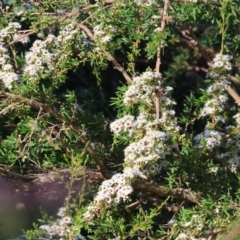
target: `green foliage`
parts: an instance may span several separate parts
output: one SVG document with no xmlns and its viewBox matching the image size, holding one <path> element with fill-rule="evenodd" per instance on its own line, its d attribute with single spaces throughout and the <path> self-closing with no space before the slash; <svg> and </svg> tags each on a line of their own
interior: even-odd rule
<svg viewBox="0 0 240 240">
<path fill-rule="evenodd" d="M 138 0 L 92 1 L 75 0 L 53 1 L 47 0 L 26 2 L 10 0 L 1 2 L 0 33 L 0 165 L 23 174 L 55 168 L 66 167 L 71 169 L 72 177 L 68 192 L 78 174 L 84 174 L 83 169 L 93 169 L 100 172 L 106 180 L 101 180 L 100 188 L 95 189 L 93 201 L 85 206 L 75 203 L 74 214 L 70 215 L 73 222 L 65 224 L 65 239 L 71 239 L 83 229 L 88 232 L 90 239 L 205 239 L 206 231 L 214 236 L 216 228 L 224 231 L 239 214 L 239 130 L 239 93 L 240 6 L 238 0 L 206 1 L 142 1 Z M 35 229 L 25 232 L 31 240 L 42 234 L 36 224 Z M 113 192 L 122 180 L 125 185 Z M 149 132 L 159 134 L 154 138 Z M 110 188 L 103 189 L 108 182 Z M 47 221 L 44 217 L 41 224 Z M 117 195 L 122 190 L 122 196 Z"/>
</svg>

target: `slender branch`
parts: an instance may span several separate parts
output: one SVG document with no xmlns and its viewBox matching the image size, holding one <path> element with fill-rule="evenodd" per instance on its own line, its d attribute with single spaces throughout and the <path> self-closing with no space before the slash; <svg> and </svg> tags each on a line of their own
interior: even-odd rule
<svg viewBox="0 0 240 240">
<path fill-rule="evenodd" d="M 63 122 L 65 124 L 73 131 L 77 133 L 81 140 L 83 144 L 87 146 L 87 150 L 89 153 L 94 159 L 97 164 L 100 171 L 104 177 L 108 179 L 112 176 L 107 170 L 100 159 L 95 151 L 92 147 L 89 141 L 86 136 L 86 132 L 79 127 L 74 125 L 70 120 L 64 117 L 56 111 L 49 107 L 48 105 L 40 103 L 37 101 L 31 99 L 25 98 L 21 96 L 6 92 L 0 91 L 0 96 L 3 97 L 8 97 L 16 100 L 25 103 L 33 108 L 38 110 L 42 109 L 44 112 L 48 113 L 59 121 Z"/>
<path fill-rule="evenodd" d="M 236 77 L 231 75 L 228 75 L 227 78 L 233 82 L 239 85 L 240 84 L 240 80 Z"/>
<path fill-rule="evenodd" d="M 208 66 L 211 66 L 211 63 L 212 61 L 207 52 L 205 48 L 203 47 L 202 46 L 195 35 L 190 24 L 186 23 L 187 24 L 183 24 L 179 29 L 179 30 L 184 37 L 193 45 L 197 48 L 199 52 L 207 62 Z"/>
<path fill-rule="evenodd" d="M 6 47 L 6 48 L 14 44 L 22 39 L 23 39 L 29 36 L 38 33 L 34 30 L 29 30 L 28 32 L 22 35 L 21 35 L 17 38 L 5 45 L 4 47 Z"/>
<path fill-rule="evenodd" d="M 10 110 L 15 108 L 22 103 L 21 101 L 19 102 L 10 104 L 6 107 L 4 108 L 0 111 L 0 115 L 3 115 Z"/>
<path fill-rule="evenodd" d="M 199 4 L 200 3 L 210 4 L 218 7 L 222 5 L 218 2 L 214 0 L 198 0 Z M 180 3 L 184 3 L 184 4 L 188 3 L 192 3 L 194 1 L 192 0 L 170 0 L 173 2 Z"/>
<path fill-rule="evenodd" d="M 164 3 L 164 7 L 162 12 L 161 27 L 161 31 L 163 31 L 164 30 L 167 18 L 167 11 L 169 3 L 169 0 L 165 0 Z M 158 45 L 157 52 L 157 59 L 155 68 L 156 72 L 159 72 L 160 71 L 161 59 L 161 42 L 159 47 Z"/>
<path fill-rule="evenodd" d="M 112 62 L 114 66 L 114 68 L 118 70 L 118 71 L 122 73 L 122 74 L 126 80 L 128 82 L 132 82 L 132 79 L 131 78 L 125 70 L 111 54 L 103 49 L 101 49 L 106 55 L 108 60 Z M 91 40 L 95 41 L 94 36 L 91 32 L 89 28 L 86 26 L 82 24 L 78 24 L 78 27 L 84 31 L 88 36 Z"/>
<path fill-rule="evenodd" d="M 237 104 L 238 105 L 240 106 L 240 97 L 236 92 L 231 86 L 227 85 L 226 87 L 225 85 L 225 88 L 232 97 L 233 97 Z"/>
<path fill-rule="evenodd" d="M 10 177 L 25 181 L 32 181 L 36 179 L 36 177 L 30 176 L 25 176 L 14 172 L 9 170 L 10 169 L 5 169 L 1 167 L 0 168 L 0 176 L 5 176 L 9 177 L 10 175 Z"/>
<path fill-rule="evenodd" d="M 155 92 L 154 101 L 155 105 L 156 119 L 158 120 L 160 117 L 160 98 L 161 92 L 159 92 L 159 89 L 156 89 Z M 169 0 L 164 0 L 164 7 L 162 13 L 161 26 L 161 30 L 159 31 L 163 31 L 164 30 L 167 18 L 167 12 L 169 4 Z M 157 48 L 157 54 L 156 59 L 157 57 L 156 63 L 155 70 L 158 74 L 160 72 L 161 60 L 161 49 L 162 45 L 160 41 L 160 45 Z"/>
</svg>

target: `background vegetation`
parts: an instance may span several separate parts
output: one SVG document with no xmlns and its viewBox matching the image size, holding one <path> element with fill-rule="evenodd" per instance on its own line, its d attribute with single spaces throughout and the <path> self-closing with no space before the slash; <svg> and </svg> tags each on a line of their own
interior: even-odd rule
<svg viewBox="0 0 240 240">
<path fill-rule="evenodd" d="M 205 1 L 175 0 L 121 0 L 107 1 L 69 0 L 55 1 L 47 0 L 26 2 L 15 0 L 5 0 L 1 2 L 0 33 L 0 163 L 1 169 L 9 170 L 24 175 L 64 167 L 75 169 L 81 166 L 87 171 L 94 169 L 104 179 L 92 202 L 80 208 L 76 202 L 73 214 L 66 203 L 66 211 L 60 214 L 60 219 L 48 225 L 36 226 L 35 230 L 27 232 L 29 239 L 37 239 L 41 234 L 50 239 L 71 239 L 84 232 L 91 239 L 208 239 L 221 238 L 221 234 L 239 217 L 239 140 L 240 120 L 238 107 L 240 103 L 239 93 L 240 0 Z M 128 147 L 139 142 L 151 131 L 161 134 L 151 138 L 151 147 L 143 152 L 137 152 L 137 147 L 131 152 L 134 159 L 129 160 Z M 238 236 L 237 229 L 232 236 L 226 235 L 223 239 L 233 239 Z M 140 155 L 151 159 L 136 161 Z M 139 115 L 143 119 L 140 125 Z M 115 190 L 109 193 L 110 188 Z"/>
</svg>

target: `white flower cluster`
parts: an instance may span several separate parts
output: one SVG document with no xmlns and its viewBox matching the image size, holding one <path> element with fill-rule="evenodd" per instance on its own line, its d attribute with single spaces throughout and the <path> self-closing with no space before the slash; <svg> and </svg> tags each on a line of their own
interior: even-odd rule
<svg viewBox="0 0 240 240">
<path fill-rule="evenodd" d="M 20 42 L 24 44 L 28 42 L 29 42 L 29 38 L 30 37 L 19 34 L 18 30 L 21 29 L 21 24 L 17 22 L 10 22 L 7 27 L 3 28 L 5 29 L 0 30 L 0 42 L 8 42 L 13 40 L 17 42 Z"/>
<path fill-rule="evenodd" d="M 232 64 L 229 62 L 232 60 L 232 56 L 230 55 L 225 55 L 218 53 L 220 54 L 216 54 L 215 58 L 213 60 L 212 68 L 222 68 L 229 71 L 230 70 L 232 69 Z"/>
<path fill-rule="evenodd" d="M 232 56 L 230 55 L 224 55 L 220 53 L 218 54 L 216 54 L 215 58 L 213 60 L 211 68 L 208 74 L 209 77 L 216 79 L 219 78 L 217 79 L 221 78 L 221 74 L 222 70 L 226 71 L 230 71 L 232 69 L 232 65 L 230 61 L 232 60 Z"/>
<path fill-rule="evenodd" d="M 78 34 L 79 30 L 77 29 L 77 25 L 73 23 L 70 23 L 60 29 L 59 34 L 58 33 L 56 44 L 58 48 L 59 46 L 61 50 L 64 45 L 65 45 L 73 39 L 75 38 L 76 34 Z M 61 52 L 60 50 L 59 52 Z"/>
<path fill-rule="evenodd" d="M 22 28 L 20 27 L 22 26 L 18 23 L 16 22 L 12 22 L 8 24 L 8 26 L 3 29 L 0 30 L 0 79 L 4 84 L 6 88 L 11 89 L 12 87 L 12 83 L 18 81 L 21 77 L 17 74 L 15 72 L 9 56 L 8 51 L 3 45 L 8 42 L 14 40 L 20 39 L 19 40 L 19 42 L 26 43 L 24 42 L 29 41 L 25 38 L 19 39 L 19 38 L 18 29 Z"/>
<path fill-rule="evenodd" d="M 104 181 L 101 185 L 97 194 L 94 199 L 93 203 L 89 206 L 87 211 L 85 212 L 84 217 L 88 222 L 91 221 L 98 212 L 103 204 L 105 207 L 107 203 L 109 205 L 112 204 L 116 204 L 126 200 L 133 191 L 133 188 L 129 185 L 128 185 L 126 181 L 126 177 L 124 174 L 116 173 L 111 179 L 107 180 Z"/>
<path fill-rule="evenodd" d="M 156 1 L 154 0 L 134 0 L 134 2 L 138 5 L 143 5 L 150 6 L 156 3 Z"/>
<path fill-rule="evenodd" d="M 145 174 L 152 175 L 159 173 L 166 161 L 166 156 L 172 154 L 168 145 L 167 142 L 170 139 L 171 135 L 157 129 L 164 129 L 168 127 L 177 131 L 178 127 L 174 121 L 175 113 L 171 108 L 176 103 L 168 98 L 168 95 L 172 88 L 167 86 L 164 91 L 158 97 L 160 102 L 162 115 L 160 119 L 155 119 L 153 114 L 149 113 L 149 109 L 155 109 L 153 98 L 156 97 L 155 89 L 161 87 L 161 74 L 148 71 L 142 74 L 141 76 L 133 78 L 133 82 L 126 91 L 123 97 L 123 101 L 125 105 L 130 105 L 140 102 L 148 106 L 145 111 L 139 111 L 139 116 L 126 115 L 110 124 L 111 132 L 112 130 L 117 137 L 123 132 L 127 133 L 133 140 L 131 144 L 125 148 L 124 152 L 125 156 L 123 173 L 117 173 L 110 179 L 103 182 L 96 196 L 92 205 L 90 205 L 84 217 L 89 221 L 97 214 L 103 203 L 112 204 L 118 204 L 121 200 L 125 201 L 132 192 L 133 190 L 127 181 L 136 177 L 147 178 Z"/>
<path fill-rule="evenodd" d="M 105 44 L 111 40 L 112 38 L 112 34 L 117 31 L 116 30 L 113 26 L 109 25 L 108 25 L 98 24 L 100 25 L 96 25 L 93 29 L 93 33 L 95 41 L 95 42 L 97 45 L 93 50 L 94 52 L 98 52 L 102 50 L 101 49 L 98 45 L 99 44 Z"/>
<path fill-rule="evenodd" d="M 223 137 L 225 134 L 217 131 L 211 130 L 205 130 L 204 132 L 199 134 L 194 137 L 194 141 L 195 140 L 197 144 L 196 147 L 199 148 L 203 148 L 203 144 L 204 142 L 204 146 L 209 150 L 213 150 L 212 149 L 221 145 Z"/>
<path fill-rule="evenodd" d="M 131 138 L 136 132 L 136 137 L 132 143 L 124 150 L 125 156 L 125 168 L 124 173 L 127 173 L 130 178 L 138 176 L 143 177 L 144 173 L 140 170 L 146 166 L 151 174 L 155 171 L 155 173 L 160 171 L 167 155 L 171 154 L 168 146 L 165 142 L 170 138 L 170 134 L 163 131 L 159 131 L 156 129 L 165 129 L 171 132 L 171 130 L 178 131 L 179 129 L 175 117 L 175 111 L 171 110 L 172 106 L 177 103 L 170 99 L 168 95 L 172 91 L 172 87 L 165 87 L 163 92 L 158 96 L 159 100 L 159 106 L 161 111 L 161 115 L 160 119 L 153 119 L 153 115 L 147 112 L 147 109 L 153 109 L 156 107 L 152 97 L 156 97 L 155 88 L 161 88 L 161 74 L 148 71 L 143 73 L 141 76 L 133 78 L 133 81 L 123 96 L 123 101 L 126 106 L 139 102 L 144 103 L 148 102 L 148 106 L 145 111 L 141 111 L 135 119 L 132 115 L 127 115 L 117 120 L 110 125 L 111 130 L 118 136 L 122 132 L 127 132 Z M 141 137 L 139 138 L 139 132 Z"/>
<path fill-rule="evenodd" d="M 21 71 L 23 72 L 21 75 L 28 78 L 30 80 L 36 80 L 40 77 L 42 73 L 52 71 L 54 70 L 57 62 L 67 57 L 64 53 L 65 47 L 73 40 L 78 33 L 77 27 L 72 23 L 71 23 L 61 28 L 57 37 L 50 33 L 45 40 L 36 40 L 33 44 L 29 51 L 26 53 L 25 58 L 26 63 Z M 3 47 L 4 43 L 11 41 L 11 37 L 16 41 L 24 43 L 28 42 L 28 38 L 23 38 L 18 34 L 17 30 L 21 28 L 21 24 L 12 22 L 5 28 L 0 31 L 0 78 L 8 89 L 12 89 L 12 83 L 20 79 L 20 75 L 16 74 L 10 60 L 7 49 Z M 82 36 L 83 44 L 86 39 Z"/>
<path fill-rule="evenodd" d="M 161 117 L 158 121 L 163 128 L 164 126 L 164 129 L 170 132 L 179 132 L 180 128 L 178 125 L 177 118 L 175 116 L 175 111 L 173 110 L 164 110 L 164 108 L 162 105 L 161 109 L 162 113 Z"/>
<path fill-rule="evenodd" d="M 225 73 L 220 70 L 231 70 L 232 66 L 230 62 L 233 56 L 227 55 L 217 54 L 214 59 L 209 75 L 211 77 L 215 79 L 214 83 L 207 88 L 206 93 L 208 94 L 209 98 L 205 103 L 203 108 L 200 113 L 200 116 L 204 117 L 210 115 L 212 119 L 215 124 L 220 121 L 225 123 L 225 115 L 223 115 L 228 99 L 225 89 L 226 85 L 230 85 L 230 82 L 224 77 Z M 212 150 L 216 147 L 220 146 L 226 149 L 224 153 L 222 148 L 221 153 L 217 152 L 215 153 L 215 157 L 218 159 L 227 161 L 230 170 L 235 173 L 238 166 L 240 166 L 240 159 L 239 155 L 240 139 L 239 134 L 236 134 L 236 129 L 240 128 L 240 114 L 236 114 L 233 118 L 235 118 L 236 123 L 236 127 L 230 126 L 225 127 L 226 131 L 231 132 L 231 139 L 227 134 L 212 130 L 205 130 L 203 133 L 199 134 L 194 138 L 197 144 L 196 148 L 202 148 L 204 144 L 208 150 Z M 210 172 L 216 173 L 219 169 L 219 167 L 211 167 Z"/>
<path fill-rule="evenodd" d="M 130 105 L 135 103 L 144 102 L 149 105 L 152 105 L 152 96 L 155 94 L 154 91 L 157 85 L 161 86 L 162 82 L 161 81 L 161 74 L 153 72 L 145 72 L 141 75 L 143 76 L 134 77 L 132 83 L 129 87 L 127 91 L 125 92 L 123 101 L 125 105 Z"/>
<path fill-rule="evenodd" d="M 179 235 L 174 239 L 177 240 L 208 240 L 205 238 L 196 238 L 193 236 L 192 235 L 189 230 L 193 230 L 191 231 L 194 232 L 198 233 L 202 230 L 204 226 L 202 222 L 202 220 L 199 216 L 199 215 L 194 214 L 191 218 L 190 221 L 184 223 L 180 223 L 181 227 L 182 227 L 186 229 L 187 227 L 188 231 L 183 232 L 179 233 Z M 174 226 L 177 226 L 177 224 L 174 224 Z"/>
<path fill-rule="evenodd" d="M 222 160 L 227 160 L 228 170 L 229 168 L 232 173 L 237 173 L 237 169 L 240 165 L 240 156 L 239 150 L 235 151 L 229 151 L 225 153 L 220 154 L 216 154 L 216 158 Z M 217 173 L 219 171 L 219 167 L 212 167 L 209 172 Z"/>
<path fill-rule="evenodd" d="M 132 134 L 136 127 L 135 125 L 136 125 L 134 120 L 134 116 L 129 115 L 125 115 L 125 116 L 111 123 L 110 126 L 111 131 L 115 132 L 113 133 L 117 135 L 118 135 L 122 132 L 128 132 L 130 136 Z"/>
<path fill-rule="evenodd" d="M 150 130 L 148 131 L 147 131 L 145 136 L 137 142 L 132 143 L 124 150 L 125 154 L 125 160 L 126 166 L 142 165 L 142 164 L 146 165 L 150 162 L 155 162 L 160 159 L 164 159 L 170 152 L 167 151 L 167 148 L 165 143 L 169 138 L 170 137 L 167 133 L 159 131 L 154 130 Z"/>
<path fill-rule="evenodd" d="M 0 46 L 0 79 L 4 84 L 6 88 L 11 89 L 12 87 L 12 83 L 17 81 L 20 79 L 19 75 L 14 72 L 14 69 L 11 63 L 11 60 L 8 53 L 7 49 L 2 46 Z"/>
<path fill-rule="evenodd" d="M 236 173 L 237 173 L 237 169 L 240 165 L 240 156 L 234 156 L 232 158 L 228 159 L 229 168 L 231 172 Z M 237 154 L 239 155 L 239 153 Z"/>
<path fill-rule="evenodd" d="M 120 203 L 122 199 L 124 202 L 132 192 L 133 190 L 131 186 L 127 184 L 124 174 L 116 173 L 111 179 L 107 180 L 104 181 L 100 187 L 100 189 L 94 199 L 94 201 L 98 203 L 103 201 L 108 204 L 115 203 Z"/>
<path fill-rule="evenodd" d="M 226 80 L 222 81 L 216 81 L 206 89 L 208 90 L 206 91 L 209 97 L 209 98 L 205 103 L 200 113 L 200 116 L 204 117 L 205 116 L 211 115 L 214 119 L 216 121 L 220 121 L 224 122 L 225 121 L 221 114 L 224 110 L 226 105 L 226 103 L 228 100 L 228 98 L 226 94 L 225 87 L 226 85 L 230 84 L 230 82 Z"/>
<path fill-rule="evenodd" d="M 228 134 L 225 134 L 224 144 L 221 145 L 221 152 L 216 152 L 215 155 L 216 159 L 220 160 L 223 162 L 227 162 L 229 168 L 231 172 L 236 173 L 237 169 L 240 165 L 240 134 L 238 133 L 240 128 L 240 113 L 238 113 L 232 117 L 235 119 L 236 125 L 236 127 L 232 126 L 226 126 L 225 128 L 228 132 Z M 214 167 L 210 169 L 210 172 L 218 172 L 219 168 L 220 167 Z"/>
<path fill-rule="evenodd" d="M 207 238 L 196 238 L 189 233 L 182 232 L 174 239 L 177 240 L 207 240 Z"/>
<path fill-rule="evenodd" d="M 240 165 L 240 134 L 238 133 L 240 128 L 240 113 L 238 113 L 233 116 L 233 119 L 235 119 L 236 127 L 230 126 L 228 126 L 225 128 L 231 131 L 232 129 L 231 135 L 231 139 L 229 136 L 227 139 L 224 146 L 227 150 L 227 152 L 220 154 L 217 155 L 217 158 L 223 159 L 223 158 L 227 160 L 229 165 L 229 169 L 233 172 L 236 173 L 237 171 L 237 169 Z"/>
<path fill-rule="evenodd" d="M 41 73 L 51 71 L 53 71 L 57 62 L 61 58 L 68 57 L 63 54 L 64 48 L 67 44 L 69 42 L 75 37 L 78 32 L 74 24 L 71 23 L 61 29 L 57 37 L 50 33 L 45 40 L 36 40 L 30 49 L 26 54 L 25 59 L 26 57 L 26 63 L 23 69 L 23 75 L 28 77 L 29 80 L 37 80 Z"/>
<path fill-rule="evenodd" d="M 56 59 L 56 54 L 51 53 L 47 48 L 48 44 L 54 42 L 55 40 L 55 36 L 51 35 L 49 35 L 47 39 L 44 41 L 40 40 L 36 40 L 33 44 L 29 51 L 25 54 L 26 63 L 23 69 L 24 75 L 24 76 L 28 76 L 29 80 L 33 80 L 38 79 L 38 78 L 42 72 L 49 70 L 53 70 L 54 68 L 54 62 Z"/>
<path fill-rule="evenodd" d="M 239 126 L 240 128 L 240 113 L 238 113 L 234 116 L 232 117 L 234 118 L 238 128 Z"/>
<path fill-rule="evenodd" d="M 60 217 L 60 219 L 59 219 L 51 225 L 41 225 L 39 228 L 45 232 L 48 236 L 48 239 L 54 239 L 57 237 L 61 237 L 61 240 L 62 238 L 67 236 L 70 230 L 70 226 L 68 225 L 72 224 L 71 218 L 68 215 L 67 217 L 67 212 L 65 207 L 61 207 L 63 208 L 60 208 L 58 214 L 56 215 Z"/>
<path fill-rule="evenodd" d="M 153 99 L 155 95 L 155 89 L 161 88 L 162 83 L 161 78 L 161 74 L 152 72 L 144 72 L 142 75 L 134 78 L 132 83 L 124 94 L 123 103 L 127 106 L 137 103 L 141 103 L 145 104 L 147 109 L 151 108 L 155 108 Z M 161 115 L 160 119 L 156 119 L 155 121 L 149 121 L 146 116 L 144 112 L 141 113 L 132 127 L 133 130 L 135 126 L 137 130 L 141 126 L 145 125 L 148 130 L 161 125 L 161 127 L 168 131 L 175 131 L 175 132 L 179 131 L 179 127 L 177 121 L 175 117 L 175 111 L 171 107 L 177 103 L 169 98 L 169 94 L 173 89 L 172 87 L 166 86 L 163 91 L 160 95 L 158 104 L 161 111 Z M 111 130 L 115 133 L 114 129 Z"/>
</svg>

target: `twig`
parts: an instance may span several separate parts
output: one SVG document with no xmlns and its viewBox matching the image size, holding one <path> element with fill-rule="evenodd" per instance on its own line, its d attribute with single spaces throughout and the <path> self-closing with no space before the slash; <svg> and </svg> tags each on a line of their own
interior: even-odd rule
<svg viewBox="0 0 240 240">
<path fill-rule="evenodd" d="M 160 99 L 161 91 L 160 93 L 159 89 L 155 89 L 155 94 L 154 101 L 155 105 L 156 119 L 158 120 L 160 117 Z M 163 31 L 165 27 L 167 16 L 167 11 L 169 3 L 169 0 L 165 0 L 164 3 L 164 7 L 162 12 L 161 27 L 161 31 Z M 157 49 L 157 58 L 156 63 L 155 70 L 158 74 L 160 72 L 161 58 L 161 41 L 160 44 Z"/>
<path fill-rule="evenodd" d="M 18 174 L 7 169 L 2 169 L 4 168 L 0 167 L 0 176 L 3 175 L 7 177 L 12 177 L 20 180 L 27 181 L 32 181 L 36 179 L 36 177 L 34 176 L 24 176 L 20 174 Z"/>
<path fill-rule="evenodd" d="M 231 86 L 227 85 L 226 87 L 225 85 L 225 88 L 232 97 L 233 97 L 237 104 L 238 105 L 240 106 L 240 97 L 236 92 Z"/>
<path fill-rule="evenodd" d="M 22 39 L 24 39 L 24 38 L 33 34 L 34 34 L 38 33 L 34 30 L 29 30 L 29 32 L 24 34 L 25 35 L 22 35 L 10 42 L 3 47 L 7 47 L 6 48 L 12 45 Z"/>
<path fill-rule="evenodd" d="M 7 112 L 9 111 L 7 110 L 13 109 L 17 106 L 21 104 L 22 102 L 21 101 L 19 102 L 10 104 L 6 107 L 4 108 L 0 111 L 0 115 L 2 115 L 6 113 Z"/>
<path fill-rule="evenodd" d="M 167 16 L 167 11 L 169 3 L 169 0 L 164 0 L 164 8 L 162 13 L 161 26 L 161 31 L 163 31 L 165 27 Z M 160 69 L 161 61 L 161 42 L 157 49 L 157 60 L 156 62 L 155 71 L 159 73 Z"/>
<path fill-rule="evenodd" d="M 197 48 L 199 52 L 204 58 L 207 62 L 208 66 L 211 66 L 211 63 L 212 61 L 207 52 L 205 48 L 203 47 L 202 46 L 195 35 L 190 24 L 186 23 L 179 28 L 179 30 L 184 37 L 193 45 Z"/>
<path fill-rule="evenodd" d="M 118 70 L 118 71 L 122 73 L 122 74 L 126 80 L 128 82 L 132 82 L 132 79 L 131 78 L 125 70 L 117 61 L 111 54 L 103 49 L 101 49 L 106 55 L 108 60 L 112 62 L 114 66 L 114 68 Z M 86 26 L 82 24 L 78 24 L 78 27 L 84 31 L 88 36 L 88 37 L 94 41 L 95 41 L 94 36 L 91 32 L 89 28 Z"/>
<path fill-rule="evenodd" d="M 233 82 L 239 85 L 240 84 L 240 80 L 234 76 L 230 75 L 228 75 L 227 78 Z"/>
<path fill-rule="evenodd" d="M 213 5 L 218 6 L 218 7 L 222 5 L 218 2 L 214 0 L 199 0 L 201 1 L 198 0 L 199 2 L 207 4 L 207 3 Z M 193 0 L 192 0 L 170 0 L 173 2 L 182 3 L 186 3 L 184 4 L 189 3 L 193 2 Z"/>
<path fill-rule="evenodd" d="M 35 118 L 34 122 L 31 127 L 31 131 L 30 135 L 24 138 L 21 142 L 21 143 L 25 143 L 26 141 L 26 143 L 23 148 L 19 154 L 19 155 L 16 160 L 21 158 L 24 154 L 25 152 L 29 152 L 29 148 L 30 148 L 29 144 L 32 140 L 32 135 L 33 137 L 34 132 L 37 127 L 38 122 L 40 118 L 44 116 L 44 113 L 41 117 L 42 108 L 40 108 L 36 119 Z M 28 157 L 29 161 L 30 161 L 37 165 L 39 168 L 39 164 L 38 164 L 34 161 L 29 158 Z"/>
</svg>

